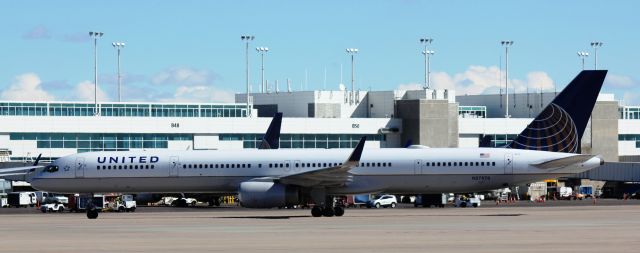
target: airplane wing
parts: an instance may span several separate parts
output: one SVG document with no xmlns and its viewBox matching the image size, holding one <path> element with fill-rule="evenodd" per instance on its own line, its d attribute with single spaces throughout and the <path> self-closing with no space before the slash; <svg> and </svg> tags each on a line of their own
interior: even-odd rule
<svg viewBox="0 0 640 253">
<path fill-rule="evenodd" d="M 16 167 L 8 168 L 4 169 L 0 169 L 0 174 L 10 173 L 21 172 L 29 172 L 33 171 L 37 169 L 40 169 L 46 167 L 45 166 L 40 166 L 34 166 Z"/>
<path fill-rule="evenodd" d="M 326 187 L 342 185 L 352 180 L 352 176 L 349 171 L 354 167 L 358 166 L 362 153 L 366 139 L 366 137 L 362 137 L 362 138 L 357 145 L 347 160 L 343 163 L 337 166 L 330 167 L 284 176 L 277 178 L 273 178 L 274 181 L 285 184 L 296 185 L 305 187 L 322 186 Z"/>
<path fill-rule="evenodd" d="M 575 156 L 570 156 L 568 157 L 551 160 L 535 164 L 531 164 L 531 165 L 540 169 L 551 169 L 560 168 L 568 166 L 585 162 L 594 157 L 596 156 L 594 155 L 573 155 Z"/>
<path fill-rule="evenodd" d="M 19 173 L 2 173 L 0 174 L 0 178 L 3 178 L 9 176 L 13 176 L 26 175 L 30 173 L 28 172 L 23 172 Z"/>
</svg>

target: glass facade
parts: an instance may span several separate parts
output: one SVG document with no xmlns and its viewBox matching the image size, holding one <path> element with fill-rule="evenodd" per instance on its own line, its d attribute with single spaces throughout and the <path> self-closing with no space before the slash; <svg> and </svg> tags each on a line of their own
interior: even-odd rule
<svg viewBox="0 0 640 253">
<path fill-rule="evenodd" d="M 636 148 L 640 148 L 640 134 L 619 134 L 619 141 L 635 141 L 635 146 Z"/>
<path fill-rule="evenodd" d="M 621 112 L 620 118 L 623 119 L 640 119 L 640 106 L 624 106 L 620 108 L 620 114 Z"/>
<path fill-rule="evenodd" d="M 492 134 L 488 135 L 484 135 L 481 140 L 482 140 L 481 147 L 500 147 L 505 146 L 511 143 L 517 136 L 517 134 Z"/>
<path fill-rule="evenodd" d="M 466 118 L 486 118 L 486 110 L 487 112 L 486 106 L 459 106 L 458 113 L 459 111 L 459 117 Z"/>
<path fill-rule="evenodd" d="M 193 134 L 114 134 L 92 133 L 10 133 L 10 140 L 32 140 L 37 142 L 37 148 L 72 148 L 77 149 L 77 152 L 104 151 L 126 151 L 130 149 L 137 149 L 168 148 L 168 141 L 193 141 Z"/>
<path fill-rule="evenodd" d="M 101 116 L 112 117 L 247 117 L 246 105 L 237 104 L 142 104 L 120 103 L 103 103 L 98 105 Z M 11 116 L 93 116 L 95 105 L 91 103 L 38 103 L 0 102 L 0 115 Z"/>
<path fill-rule="evenodd" d="M 318 148 L 322 149 L 333 148 L 355 148 L 361 137 L 366 136 L 368 141 L 384 141 L 385 136 L 381 134 L 371 134 L 367 135 L 359 134 L 282 134 L 280 137 L 280 148 Z M 263 134 L 220 134 L 220 141 L 243 141 L 243 148 L 256 148 L 262 140 Z"/>
</svg>

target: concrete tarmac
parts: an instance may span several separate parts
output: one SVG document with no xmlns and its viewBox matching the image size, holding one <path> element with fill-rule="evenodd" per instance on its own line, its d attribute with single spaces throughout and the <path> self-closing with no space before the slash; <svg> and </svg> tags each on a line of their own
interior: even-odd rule
<svg viewBox="0 0 640 253">
<path fill-rule="evenodd" d="M 318 218 L 310 217 L 309 210 L 261 210 L 237 208 L 202 208 L 188 210 L 143 208 L 137 213 L 101 213 L 97 220 L 87 220 L 84 214 L 43 214 L 34 212 L 0 215 L 0 252 L 9 252 L 238 252 L 472 252 L 637 252 L 640 247 L 640 205 L 626 205 L 590 206 L 579 206 L 491 207 L 477 208 L 444 208 L 348 209 L 344 217 Z"/>
</svg>

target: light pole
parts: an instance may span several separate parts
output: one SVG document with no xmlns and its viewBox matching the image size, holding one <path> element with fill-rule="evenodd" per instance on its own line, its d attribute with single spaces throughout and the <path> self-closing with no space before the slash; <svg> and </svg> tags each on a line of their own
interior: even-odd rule
<svg viewBox="0 0 640 253">
<path fill-rule="evenodd" d="M 121 65 L 120 62 L 121 49 L 125 47 L 125 43 L 123 42 L 113 42 L 112 45 L 116 50 L 117 48 L 117 71 L 118 85 L 117 89 L 118 93 L 118 102 L 122 102 L 121 99 L 121 73 L 120 69 Z"/>
<path fill-rule="evenodd" d="M 100 32 L 96 32 L 90 31 L 89 34 L 92 39 L 94 39 L 94 98 L 95 102 L 94 115 L 98 116 L 100 113 L 98 109 L 97 98 L 98 80 L 97 65 L 97 42 L 98 38 L 102 37 L 104 33 Z"/>
<path fill-rule="evenodd" d="M 603 46 L 603 42 L 595 41 L 593 42 L 590 43 L 590 44 L 594 49 L 594 57 L 595 61 L 594 66 L 594 70 L 597 70 L 598 64 L 598 59 L 597 50 L 598 48 Z"/>
<path fill-rule="evenodd" d="M 249 42 L 253 40 L 254 40 L 255 36 L 249 35 L 242 35 L 241 38 L 242 41 L 245 41 L 246 45 L 245 49 L 246 57 L 246 109 L 247 117 L 251 116 L 251 111 L 249 105 L 250 103 L 249 98 L 250 100 L 249 88 L 250 84 L 249 83 L 249 52 L 248 54 L 249 46 Z"/>
<path fill-rule="evenodd" d="M 429 89 L 430 87 L 430 55 L 434 54 L 436 52 L 428 50 L 428 47 L 434 39 L 427 37 L 424 38 L 420 38 L 419 40 L 424 46 L 424 50 L 421 52 L 423 53 L 425 57 L 424 61 L 425 65 L 425 72 L 424 89 Z"/>
<path fill-rule="evenodd" d="M 347 48 L 346 51 L 351 57 L 351 68 L 352 72 L 351 79 L 351 85 L 352 87 L 350 97 L 350 103 L 353 103 L 354 101 L 355 85 L 355 68 L 354 64 L 355 64 L 354 58 L 355 54 L 357 54 L 359 50 L 356 48 Z"/>
<path fill-rule="evenodd" d="M 505 69 L 506 95 L 506 101 L 505 106 L 506 110 L 505 114 L 505 118 L 509 118 L 510 117 L 509 113 L 509 109 L 508 90 L 509 79 L 508 76 L 508 50 L 510 46 L 515 42 L 512 41 L 501 41 L 501 45 L 505 47 Z"/>
<path fill-rule="evenodd" d="M 581 58 L 582 66 L 582 70 L 586 69 L 585 68 L 585 58 L 589 56 L 589 53 L 588 52 L 580 51 L 578 52 L 577 53 L 578 57 Z"/>
<path fill-rule="evenodd" d="M 256 50 L 258 52 L 261 54 L 261 92 L 263 93 L 265 92 L 264 73 L 264 57 L 265 53 L 269 51 L 269 48 L 267 47 L 257 47 Z"/>
</svg>

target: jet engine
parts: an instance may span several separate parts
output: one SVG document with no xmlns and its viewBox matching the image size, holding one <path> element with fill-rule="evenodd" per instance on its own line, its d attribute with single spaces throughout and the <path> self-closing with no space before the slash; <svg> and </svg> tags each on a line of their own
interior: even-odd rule
<svg viewBox="0 0 640 253">
<path fill-rule="evenodd" d="M 239 191 L 239 199 L 242 206 L 250 208 L 266 208 L 281 207 L 291 205 L 299 204 L 299 188 L 294 186 L 285 185 L 272 182 L 244 182 L 240 184 Z"/>
</svg>

